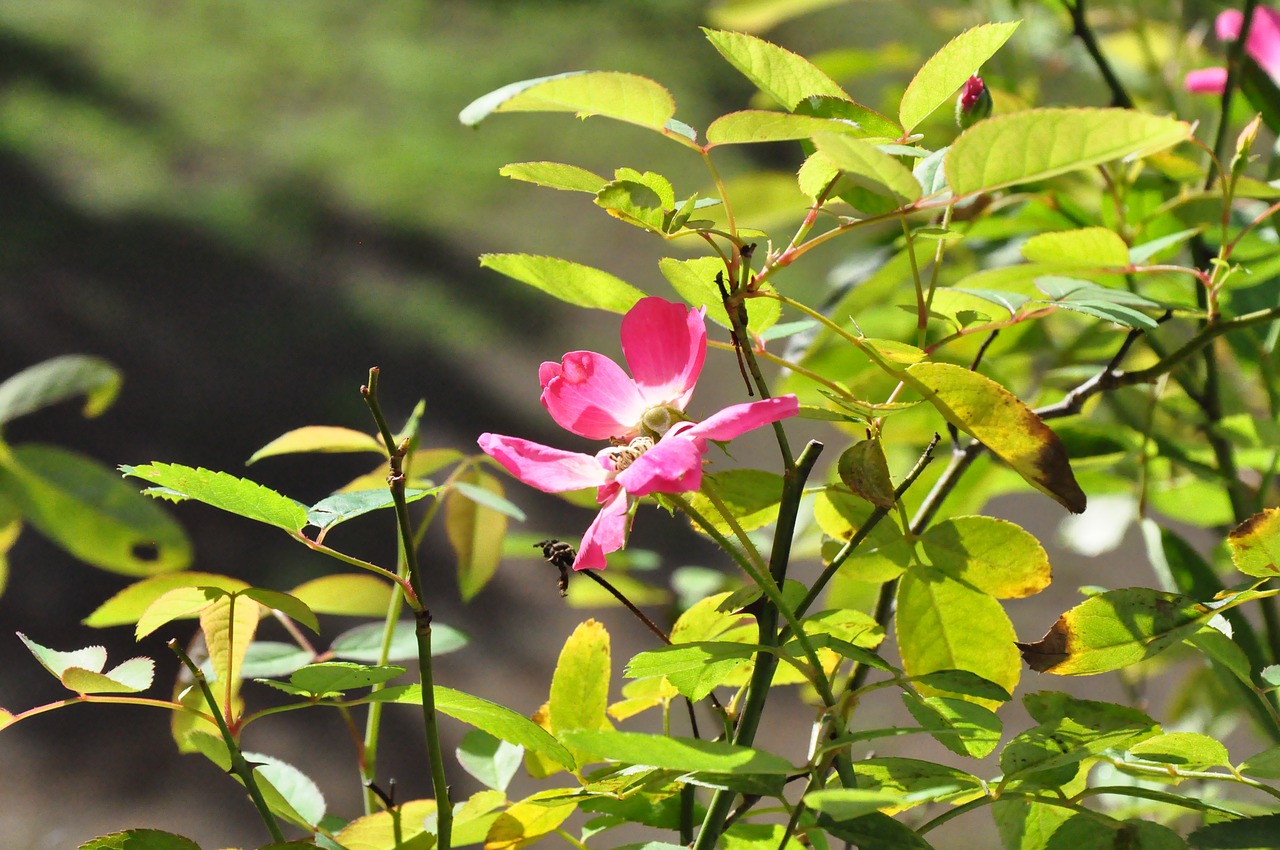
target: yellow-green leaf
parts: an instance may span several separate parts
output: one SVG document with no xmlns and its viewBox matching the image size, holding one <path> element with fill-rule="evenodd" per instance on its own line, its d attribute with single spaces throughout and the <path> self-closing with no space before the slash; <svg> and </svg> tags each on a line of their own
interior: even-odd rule
<svg viewBox="0 0 1280 850">
<path fill-rule="evenodd" d="M 384 616 L 396 590 L 386 581 L 370 574 L 337 574 L 314 579 L 296 587 L 290 593 L 316 613 L 350 616 Z"/>
<path fill-rule="evenodd" d="M 610 638 L 603 625 L 590 618 L 578 626 L 563 646 L 552 678 L 548 714 L 551 732 L 558 736 L 564 732 L 577 729 L 597 730 L 610 728 L 606 715 L 610 678 Z M 580 753 L 574 751 L 575 760 L 581 768 Z"/>
<path fill-rule="evenodd" d="M 249 465 L 265 457 L 294 453 L 329 453 L 372 452 L 387 455 L 383 442 L 369 434 L 344 427 L 328 426 L 307 426 L 286 432 L 256 451 L 245 464 Z"/>
<path fill-rule="evenodd" d="M 627 312 L 645 293 L 607 272 L 559 258 L 521 254 L 485 254 L 480 257 L 481 266 L 491 269 L 521 282 L 528 284 L 568 303 L 583 307 L 621 313 Z"/>
<path fill-rule="evenodd" d="M 1246 520 L 1231 531 L 1227 539 L 1233 563 L 1239 571 L 1247 575 L 1262 577 L 1273 577 L 1280 574 L 1280 509 L 1268 508 Z"/>
<path fill-rule="evenodd" d="M 949 363 L 928 362 L 911 365 L 902 374 L 909 385 L 931 402 L 949 422 L 978 440 L 1031 484 L 1056 500 L 1073 513 L 1082 513 L 1086 506 L 1086 496 L 1077 483 L 1061 440 L 1029 407 L 1001 385 L 979 373 Z"/>
<path fill-rule="evenodd" d="M 1026 110 L 992 117 L 976 123 L 959 137 L 948 151 L 944 168 L 953 193 L 960 196 L 1036 181 L 1118 159 L 1145 156 L 1170 147 L 1190 138 L 1190 127 L 1186 122 L 1142 112 L 1122 109 L 1073 109 L 1054 108 Z"/>
<path fill-rule="evenodd" d="M 853 443 L 839 458 L 838 471 L 841 481 L 857 495 L 879 507 L 892 508 L 896 502 L 895 490 L 882 447 L 878 438 L 869 438 Z"/>
<path fill-rule="evenodd" d="M 909 132 L 933 111 L 948 101 L 970 76 L 978 72 L 982 64 L 998 50 L 1020 24 L 1016 22 L 992 23 L 975 27 L 958 35 L 931 57 L 919 70 L 905 91 L 899 107 L 899 119 L 905 133 Z"/>
<path fill-rule="evenodd" d="M 437 810 L 436 801 L 429 799 L 421 799 L 399 803 L 394 814 L 390 811 L 381 811 L 355 819 L 342 828 L 334 837 L 340 845 L 348 850 L 385 850 L 394 846 L 399 850 L 428 850 L 435 844 L 434 835 L 426 831 L 425 820 L 434 817 Z"/>
<path fill-rule="evenodd" d="M 868 142 L 853 137 L 824 133 L 813 136 L 814 142 L 819 152 L 848 180 L 856 186 L 881 195 L 887 194 L 900 205 L 907 205 L 921 198 L 922 189 L 911 170 L 897 160 Z"/>
<path fill-rule="evenodd" d="M 218 598 L 200 612 L 200 621 L 215 679 L 212 689 L 225 716 L 229 719 L 233 717 L 235 698 L 240 680 L 240 673 L 248 647 L 252 640 L 258 624 L 261 610 L 256 602 L 240 597 L 229 595 Z"/>
<path fill-rule="evenodd" d="M 901 577 L 897 593 L 896 633 L 905 671 L 913 677 L 941 670 L 967 670 L 1013 693 L 1020 677 L 1020 664 L 1014 629 L 1000 603 L 993 598 L 936 570 L 912 568 Z M 993 708 L 999 702 L 975 697 L 964 698 Z M 933 692 L 922 685 L 921 691 Z"/>
<path fill-rule="evenodd" d="M 179 572 L 150 577 L 130 585 L 118 592 L 101 605 L 82 621 L 85 626 L 100 628 L 136 623 L 150 605 L 167 592 L 178 588 L 215 587 L 231 593 L 246 588 L 248 584 L 238 579 L 220 575 L 201 572 Z"/>
<path fill-rule="evenodd" d="M 820 117 L 762 110 L 746 110 L 727 114 L 716 119 L 706 130 L 707 145 L 742 144 L 787 141 L 810 139 L 818 134 L 846 134 L 854 136 L 871 136 L 854 122 Z"/>
<path fill-rule="evenodd" d="M 572 112 L 582 117 L 598 115 L 661 131 L 675 112 L 675 103 L 670 93 L 655 81 L 638 75 L 616 72 L 570 72 L 510 84 L 478 98 L 462 110 L 458 118 L 465 125 L 474 126 L 494 112 Z"/>
<path fill-rule="evenodd" d="M 135 638 L 140 640 L 171 620 L 196 616 L 216 600 L 230 596 L 229 592 L 220 588 L 215 584 L 192 586 L 185 584 L 166 591 L 155 597 L 136 619 Z"/>
<path fill-rule="evenodd" d="M 1021 248 L 1022 255 L 1031 262 L 1048 264 L 1063 268 L 1085 268 L 1128 267 L 1130 263 L 1129 249 L 1121 237 L 1111 229 L 1102 227 L 1089 227 L 1074 230 L 1039 233 L 1028 238 Z"/>
<path fill-rule="evenodd" d="M 1036 538 L 1012 522 L 985 516 L 965 516 L 953 518 L 931 525 L 921 537 L 922 547 L 932 564 L 952 576 L 996 598 L 1022 598 L 1039 592 L 1050 584 L 1051 569 L 1047 554 Z"/>
<path fill-rule="evenodd" d="M 720 259 L 713 257 L 703 257 L 690 260 L 683 260 L 667 257 L 659 260 L 659 269 L 679 295 L 695 308 L 707 307 L 706 318 L 725 328 L 732 328 L 731 323 L 723 305 L 723 299 L 715 280 L 717 272 L 723 273 L 724 265 Z M 748 317 L 747 329 L 758 336 L 776 323 L 781 314 L 781 301 L 768 297 L 747 298 L 745 302 Z M 772 292 L 772 286 L 766 283 L 761 289 Z"/>
<path fill-rule="evenodd" d="M 33 411 L 79 396 L 85 396 L 83 415 L 88 418 L 96 417 L 111 405 L 118 393 L 122 380 L 119 370 L 103 359 L 84 355 L 62 355 L 31 366 L 11 376 L 0 384 L 0 425 Z"/>
<path fill-rule="evenodd" d="M 588 170 L 572 165 L 543 161 L 535 162 L 512 163 L 499 169 L 500 174 L 510 178 L 560 190 L 585 192 L 595 195 L 607 182 L 604 178 Z"/>
<path fill-rule="evenodd" d="M 803 99 L 813 96 L 827 96 L 847 100 L 851 99 L 838 84 L 806 59 L 790 51 L 754 36 L 703 28 L 706 37 L 723 57 L 761 90 L 772 97 L 787 110 L 792 110 Z"/>
<path fill-rule="evenodd" d="M 471 599 L 487 584 L 501 562 L 508 519 L 505 514 L 477 502 L 462 493 L 451 490 L 445 498 L 445 523 L 447 536 L 456 556 L 460 591 L 464 601 Z M 473 469 L 458 479 L 499 497 L 505 496 L 502 486 L 497 478 L 485 472 Z"/>
</svg>

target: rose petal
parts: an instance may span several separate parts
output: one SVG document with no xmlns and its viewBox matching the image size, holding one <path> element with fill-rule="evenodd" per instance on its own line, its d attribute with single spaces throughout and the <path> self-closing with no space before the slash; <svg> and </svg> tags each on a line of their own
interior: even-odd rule
<svg viewBox="0 0 1280 850">
<path fill-rule="evenodd" d="M 545 492 L 561 492 L 606 484 L 610 474 L 590 455 L 564 451 L 523 439 L 486 433 L 477 438 L 482 450 L 497 460 L 519 480 Z"/>
<path fill-rule="evenodd" d="M 706 446 L 677 435 L 669 434 L 617 475 L 616 481 L 632 496 L 641 496 L 656 492 L 677 493 L 696 491 L 700 487 L 702 472 L 702 456 Z"/>
<path fill-rule="evenodd" d="M 705 308 L 694 312 L 684 305 L 656 297 L 648 297 L 637 302 L 623 318 L 620 334 L 623 352 L 637 387 L 649 406 L 670 405 L 684 410 L 704 364 L 706 350 Z"/>
<path fill-rule="evenodd" d="M 1269 76 L 1275 79 L 1280 75 L 1280 13 L 1273 9 L 1261 6 L 1256 8 L 1246 45 L 1247 52 Z M 1236 26 L 1236 37 L 1238 38 L 1240 24 Z"/>
<path fill-rule="evenodd" d="M 683 436 L 721 441 L 730 440 L 750 430 L 796 415 L 799 409 L 798 399 L 793 395 L 729 406 L 708 418 L 680 432 Z"/>
<path fill-rule="evenodd" d="M 1225 87 L 1227 75 L 1227 68 L 1209 68 L 1188 72 L 1184 78 L 1184 87 L 1188 92 L 1204 94 L 1221 94 Z"/>
<path fill-rule="evenodd" d="M 607 563 L 605 554 L 623 548 L 628 527 L 628 503 L 626 491 L 619 489 L 614 497 L 603 506 L 585 533 L 573 565 L 574 570 L 593 569 L 604 569 Z"/>
<path fill-rule="evenodd" d="M 614 361 L 604 355 L 588 351 L 575 351 L 565 355 L 559 365 L 553 362 L 543 363 L 538 372 L 543 389 L 541 401 L 556 422 L 564 428 L 585 438 L 598 440 L 627 436 L 635 432 L 637 424 L 647 405 L 636 385 Z"/>
</svg>

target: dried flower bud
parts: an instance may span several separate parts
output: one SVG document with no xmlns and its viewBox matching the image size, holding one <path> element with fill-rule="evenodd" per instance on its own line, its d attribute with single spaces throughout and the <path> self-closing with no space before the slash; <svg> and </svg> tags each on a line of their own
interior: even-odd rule
<svg viewBox="0 0 1280 850">
<path fill-rule="evenodd" d="M 989 116 L 992 112 L 993 102 L 990 93 L 980 76 L 973 75 L 965 83 L 956 104 L 956 122 L 963 129 L 967 129 L 975 123 Z"/>
</svg>

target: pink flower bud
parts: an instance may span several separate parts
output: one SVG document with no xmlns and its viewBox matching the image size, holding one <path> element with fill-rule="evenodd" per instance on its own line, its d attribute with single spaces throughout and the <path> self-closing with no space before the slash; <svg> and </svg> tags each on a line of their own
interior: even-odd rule
<svg viewBox="0 0 1280 850">
<path fill-rule="evenodd" d="M 987 117 L 992 113 L 993 103 L 990 93 L 980 76 L 973 75 L 965 83 L 956 104 L 956 122 L 962 129 L 966 129 L 978 121 Z"/>
</svg>

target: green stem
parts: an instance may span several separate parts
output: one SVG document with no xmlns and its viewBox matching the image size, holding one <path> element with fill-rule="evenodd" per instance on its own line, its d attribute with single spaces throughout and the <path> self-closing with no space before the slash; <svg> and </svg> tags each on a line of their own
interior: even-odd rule
<svg viewBox="0 0 1280 850">
<path fill-rule="evenodd" d="M 228 750 L 232 768 L 244 784 L 254 805 L 264 822 L 274 842 L 283 844 L 285 839 L 278 823 L 268 807 L 254 776 L 252 769 L 248 764 L 226 723 L 203 673 L 200 669 L 181 648 L 176 640 L 170 640 L 167 645 L 191 674 L 201 691 Z"/>
<path fill-rule="evenodd" d="M 822 448 L 822 444 L 811 441 L 784 475 L 784 482 L 770 563 L 770 588 L 761 582 L 761 589 L 770 595 L 785 579 L 799 506 L 807 478 Z M 749 747 L 753 742 L 769 692 L 777 660 L 770 652 L 762 652 L 757 655 L 733 743 Z M 693 850 L 713 850 L 734 802 L 735 793 L 724 789 L 718 789 L 710 800 Z M 770 597 L 768 602 L 762 602 L 757 613 L 758 634 L 761 645 L 778 647 L 777 623 L 781 608 L 791 622 L 795 617 L 778 598 Z M 793 627 L 797 638 L 808 644 L 798 623 L 794 622 Z M 826 681 L 821 674 L 821 665 L 816 665 L 817 678 Z"/>
<path fill-rule="evenodd" d="M 390 470 L 388 485 L 394 502 L 401 545 L 401 555 L 415 599 L 408 599 L 414 614 L 422 697 L 422 710 L 434 793 L 437 805 L 437 847 L 441 850 L 450 850 L 452 843 L 452 811 L 434 700 L 434 683 L 431 648 L 431 615 L 424 603 L 424 587 L 416 557 L 415 539 L 406 501 L 403 462 L 409 446 L 408 439 L 397 445 L 382 413 L 377 396 L 379 370 L 375 367 L 370 370 L 368 384 L 360 389 L 388 449 Z"/>
</svg>

